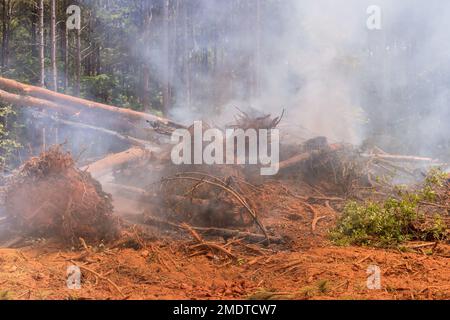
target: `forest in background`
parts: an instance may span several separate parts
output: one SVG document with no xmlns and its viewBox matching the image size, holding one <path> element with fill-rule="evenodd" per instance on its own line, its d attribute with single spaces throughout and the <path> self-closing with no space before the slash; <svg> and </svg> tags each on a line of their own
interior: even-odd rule
<svg viewBox="0 0 450 320">
<path fill-rule="evenodd" d="M 24 83 L 36 85 L 60 92 L 126 108 L 155 113 L 168 114 L 172 106 L 182 101 L 184 107 L 195 108 L 196 101 L 201 101 L 201 105 L 219 106 L 232 96 L 247 99 L 257 91 L 255 58 L 259 44 L 254 29 L 259 23 L 261 1 L 224 1 L 207 20 L 201 17 L 208 8 L 204 7 L 204 1 L 163 0 L 141 1 L 117 0 L 88 0 L 82 1 L 60 0 L 3 0 L 1 4 L 1 73 L 3 77 L 14 79 Z M 3 120 L 3 127 L 9 127 L 8 133 L 1 129 L 3 156 L 18 145 L 8 138 L 18 134 L 16 111 L 5 107 L 0 116 Z M 81 30 L 69 30 L 66 26 L 69 15 L 66 11 L 71 4 L 81 7 Z M 234 33 L 247 34 L 247 40 L 251 42 L 252 50 L 226 50 Z M 244 92 L 239 88 L 233 88 L 233 81 L 248 84 L 249 91 Z M 217 77 L 219 73 L 221 81 L 211 82 L 213 77 Z M 247 25 L 242 24 L 243 17 L 249 18 Z M 8 115 L 10 125 L 5 123 Z"/>
<path fill-rule="evenodd" d="M 54 0 L 24 1 L 6 0 L 1 2 L 2 34 L 1 67 L 3 76 L 16 79 L 24 83 L 37 84 L 66 93 L 134 109 L 164 111 L 173 103 L 174 95 L 169 84 L 183 83 L 188 104 L 196 86 L 192 84 L 197 75 L 190 72 L 210 72 L 216 69 L 219 59 L 226 59 L 227 54 L 219 49 L 221 37 L 219 27 L 212 29 L 199 25 L 195 25 L 196 15 L 201 14 L 197 9 L 199 1 L 118 1 L 88 0 L 84 1 Z M 68 16 L 65 11 L 70 5 L 77 5 L 81 7 L 81 30 L 67 30 L 66 23 Z M 242 13 L 243 8 L 255 13 L 253 6 L 258 5 L 259 1 L 229 1 L 230 9 Z M 241 68 L 229 69 L 230 77 L 238 77 L 232 72 L 240 70 L 239 78 L 246 71 Z M 209 44 L 198 43 L 198 33 L 202 33 L 202 40 Z M 239 56 L 233 56 L 234 65 L 238 65 Z M 234 18 L 229 17 L 230 24 Z"/>
<path fill-rule="evenodd" d="M 0 4 L 1 60 L 1 76 L 68 94 L 122 107 L 162 114 L 188 122 L 200 115 L 220 114 L 224 108 L 253 106 L 277 114 L 285 107 L 289 113 L 286 121 L 297 121 L 304 137 L 323 134 L 334 140 L 348 140 L 354 143 L 376 144 L 392 152 L 447 156 L 450 144 L 447 125 L 449 118 L 447 76 L 449 72 L 448 64 L 438 64 L 446 54 L 437 55 L 436 45 L 446 53 L 446 47 L 441 43 L 444 19 L 429 19 L 435 12 L 432 6 L 425 8 L 417 2 L 404 10 L 400 4 L 391 9 L 391 20 L 384 20 L 383 30 L 371 33 L 365 29 L 367 3 L 350 1 L 348 9 L 334 7 L 324 11 L 326 1 L 298 3 L 294 1 L 266 0 L 143 0 L 139 1 L 123 0 L 2 0 Z M 3 156 L 18 145 L 15 138 L 23 128 L 23 123 L 16 122 L 18 110 L 3 106 L 0 115 L 1 152 Z M 81 30 L 66 30 L 67 9 L 71 4 L 81 7 Z M 406 27 L 409 20 L 414 21 L 414 26 Z M 439 10 L 441 17 L 445 17 L 445 10 Z"/>
</svg>

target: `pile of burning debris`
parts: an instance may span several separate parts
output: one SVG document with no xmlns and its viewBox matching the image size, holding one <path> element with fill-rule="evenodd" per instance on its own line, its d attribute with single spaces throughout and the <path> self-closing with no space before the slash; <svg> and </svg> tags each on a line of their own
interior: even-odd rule
<svg viewBox="0 0 450 320">
<path fill-rule="evenodd" d="M 113 216 L 113 207 L 111 203 L 111 196 L 103 192 L 101 185 L 91 177 L 89 173 L 77 169 L 71 155 L 62 151 L 59 147 L 53 147 L 39 155 L 27 161 L 7 183 L 4 198 L 5 218 L 3 222 L 9 225 L 8 231 L 13 235 L 20 235 L 17 240 L 27 237 L 43 237 L 54 236 L 67 243 L 78 243 L 80 238 L 93 242 L 108 241 L 115 239 L 119 235 L 118 222 Z"/>
<path fill-rule="evenodd" d="M 113 153 L 78 170 L 71 156 L 55 147 L 24 164 L 8 183 L 4 199 L 6 219 L 12 230 L 22 234 L 43 236 L 54 235 L 67 242 L 77 241 L 81 238 L 95 241 L 115 239 L 119 232 L 118 220 L 113 217 L 112 199 L 102 188 L 113 194 L 115 203 L 127 200 L 138 203 L 134 216 L 125 218 L 134 223 L 157 226 L 159 230 L 172 230 L 174 238 L 182 232 L 190 234 L 197 243 L 196 248 L 219 251 L 228 256 L 233 256 L 228 250 L 204 239 L 205 236 L 240 239 L 249 242 L 263 244 L 281 244 L 287 242 L 284 237 L 266 226 L 264 222 L 272 213 L 263 211 L 259 205 L 264 186 L 275 179 L 279 181 L 288 181 L 290 185 L 307 184 L 314 194 L 293 194 L 289 189 L 284 190 L 303 203 L 313 214 L 313 231 L 321 217 L 317 216 L 312 204 L 321 203 L 338 211 L 346 200 L 352 199 L 383 198 L 389 194 L 395 184 L 404 183 L 414 184 L 424 178 L 424 173 L 429 167 L 441 165 L 433 159 L 389 154 L 378 148 L 363 150 L 347 144 L 330 144 L 325 136 L 307 140 L 300 144 L 280 144 L 279 174 L 274 177 L 262 177 L 247 166 L 237 165 L 174 165 L 170 160 L 170 146 L 168 136 L 176 129 L 193 129 L 165 119 L 129 110 L 124 110 L 58 94 L 39 88 L 32 88 L 0 78 L 0 87 L 11 87 L 34 97 L 29 99 L 20 99 L 11 94 L 7 96 L 8 102 L 46 109 L 71 117 L 74 111 L 80 110 L 82 116 L 77 121 L 93 118 L 85 116 L 86 111 L 105 112 L 126 121 L 127 127 L 120 132 L 113 132 L 114 126 L 112 121 L 98 124 L 106 128 L 96 128 L 92 122 L 88 124 L 90 129 L 113 136 L 129 143 L 130 149 Z M 232 127 L 244 129 L 274 129 L 282 122 L 284 112 L 279 116 L 240 111 Z M 148 130 L 138 129 L 146 121 L 151 124 Z M 70 109 L 62 108 L 58 103 L 66 102 Z M 151 143 L 145 139 L 145 135 L 152 135 Z M 448 209 L 448 203 L 441 203 L 440 207 Z M 65 125 L 73 125 L 72 119 Z M 101 181 L 102 185 L 92 178 Z"/>
<path fill-rule="evenodd" d="M 144 214 L 140 222 L 179 232 L 184 230 L 194 235 L 194 239 L 202 239 L 201 235 L 216 236 L 227 238 L 240 238 L 246 241 L 266 244 L 271 243 L 283 243 L 287 240 L 266 227 L 264 221 L 272 214 L 258 207 L 265 184 L 274 179 L 273 177 L 263 178 L 245 166 L 234 165 L 222 166 L 190 165 L 174 166 L 167 158 L 159 171 L 157 182 L 139 188 L 140 201 L 143 205 Z M 280 174 L 274 178 L 279 181 L 288 181 L 290 185 L 307 184 L 313 189 L 320 190 L 319 195 L 312 197 L 309 193 L 294 196 L 314 214 L 312 226 L 314 230 L 321 217 L 317 216 L 312 204 L 322 203 L 330 206 L 330 202 L 337 202 L 332 210 L 340 210 L 347 200 L 381 200 L 390 196 L 398 183 L 414 184 L 424 179 L 428 168 L 441 165 L 433 159 L 389 154 L 376 147 L 367 152 L 346 144 L 330 144 L 326 137 L 317 137 L 306 141 L 300 145 L 281 145 Z M 279 123 L 280 117 L 273 118 L 269 115 L 259 115 L 254 119 L 246 113 L 242 113 L 237 119 L 238 125 L 247 128 L 263 127 L 270 128 Z M 135 173 L 156 170 L 151 161 L 139 164 Z M 137 179 L 130 178 L 130 168 L 114 172 L 116 179 L 121 180 L 124 174 L 130 182 Z M 134 184 L 123 188 L 136 188 Z"/>
</svg>

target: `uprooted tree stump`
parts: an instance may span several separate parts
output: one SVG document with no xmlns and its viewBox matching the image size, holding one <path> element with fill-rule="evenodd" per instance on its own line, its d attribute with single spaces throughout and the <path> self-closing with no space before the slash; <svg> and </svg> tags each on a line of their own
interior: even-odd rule
<svg viewBox="0 0 450 320">
<path fill-rule="evenodd" d="M 119 227 L 118 220 L 113 217 L 113 208 L 110 195 L 104 193 L 100 184 L 88 173 L 77 169 L 70 153 L 64 153 L 59 146 L 51 148 L 37 157 L 31 159 L 24 164 L 8 185 L 5 197 L 6 216 L 12 221 L 12 226 L 18 233 L 29 236 L 55 237 L 67 242 L 74 242 L 81 238 L 93 242 L 114 240 L 119 235 Z"/>
</svg>

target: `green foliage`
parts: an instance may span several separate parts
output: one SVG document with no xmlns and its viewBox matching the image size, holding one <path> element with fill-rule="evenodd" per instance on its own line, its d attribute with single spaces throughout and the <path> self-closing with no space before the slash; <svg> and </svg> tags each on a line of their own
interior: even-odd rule
<svg viewBox="0 0 450 320">
<path fill-rule="evenodd" d="M 15 123 L 13 119 L 16 113 L 9 105 L 4 106 L 0 105 L 0 171 L 5 167 L 15 151 L 20 148 L 20 144 L 16 140 L 15 136 L 15 132 L 17 128 Z"/>
<path fill-rule="evenodd" d="M 446 232 L 447 226 L 443 220 L 441 215 L 436 214 L 432 220 L 426 219 L 425 214 L 420 211 L 420 202 L 427 201 L 435 201 L 437 196 L 435 189 L 443 185 L 443 179 L 444 175 L 439 170 L 432 170 L 425 180 L 424 187 L 417 192 L 409 192 L 398 189 L 399 194 L 398 197 L 391 197 L 382 203 L 368 202 L 363 204 L 352 201 L 347 203 L 339 220 L 336 227 L 330 234 L 331 239 L 338 245 L 358 245 L 382 247 L 387 247 L 399 245 L 403 242 L 411 240 L 428 240 L 432 241 L 445 239 L 447 236 Z"/>
<path fill-rule="evenodd" d="M 437 186 L 438 187 L 443 187 L 445 182 L 447 178 L 447 174 L 444 172 L 439 168 L 432 168 L 428 173 L 428 174 L 425 180 L 425 185 L 432 188 Z"/>
<path fill-rule="evenodd" d="M 82 91 L 84 96 L 88 98 L 97 98 L 101 100 L 106 103 L 111 103 L 111 97 L 115 94 L 118 87 L 118 81 L 113 77 L 109 75 L 103 74 L 95 76 L 87 76 L 82 78 Z"/>
<path fill-rule="evenodd" d="M 95 76 L 86 76 L 82 77 L 81 86 L 81 93 L 84 98 L 98 101 L 103 103 L 115 105 L 136 110 L 142 109 L 136 94 L 133 89 L 136 85 L 133 78 L 128 78 L 126 82 L 130 85 L 126 88 L 120 85 L 120 79 L 115 76 L 104 74 L 100 74 Z"/>
</svg>

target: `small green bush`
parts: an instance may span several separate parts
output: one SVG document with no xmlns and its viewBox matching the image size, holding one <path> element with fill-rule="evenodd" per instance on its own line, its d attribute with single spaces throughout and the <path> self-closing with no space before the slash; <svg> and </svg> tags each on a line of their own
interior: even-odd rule
<svg viewBox="0 0 450 320">
<path fill-rule="evenodd" d="M 411 240 L 427 240 L 432 241 L 445 239 L 447 236 L 446 232 L 447 226 L 443 220 L 441 215 L 437 214 L 430 221 L 420 209 L 419 204 L 423 201 L 435 201 L 437 196 L 435 188 L 443 186 L 445 176 L 437 171 L 432 171 L 425 180 L 424 187 L 416 193 L 412 193 L 398 189 L 398 197 L 391 197 L 380 203 L 370 202 L 364 203 L 360 203 L 353 201 L 347 203 L 339 220 L 335 229 L 331 231 L 330 236 L 332 240 L 339 245 L 358 245 L 382 247 L 387 247 L 399 245 L 403 242 Z"/>
</svg>

